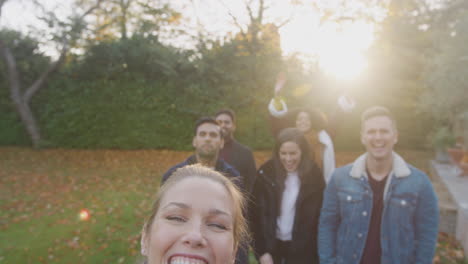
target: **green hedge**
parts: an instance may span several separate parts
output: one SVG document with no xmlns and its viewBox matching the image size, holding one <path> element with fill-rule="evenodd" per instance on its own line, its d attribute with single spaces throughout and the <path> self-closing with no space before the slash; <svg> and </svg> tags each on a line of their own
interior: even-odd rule
<svg viewBox="0 0 468 264">
<path fill-rule="evenodd" d="M 158 83 L 142 80 L 122 80 L 116 81 L 102 80 L 81 82 L 77 80 L 59 78 L 40 91 L 38 95 L 33 99 L 33 108 L 41 128 L 45 146 L 50 147 L 77 148 L 115 148 L 124 149 L 163 148 L 183 150 L 190 149 L 194 123 L 198 117 L 215 113 L 217 109 L 224 107 L 231 107 L 238 112 L 239 120 L 238 138 L 247 144 L 257 148 L 270 148 L 272 141 L 266 120 L 266 109 L 260 105 L 241 106 L 236 109 L 235 104 L 231 105 L 219 101 L 215 104 L 207 104 L 203 106 L 193 95 L 181 96 L 172 83 Z M 30 145 L 29 140 L 5 92 L 3 92 L 0 104 L 0 124 L 2 128 L 0 132 L 0 145 Z"/>
<path fill-rule="evenodd" d="M 206 94 L 196 95 L 201 92 L 195 89 L 192 94 L 189 88 L 182 89 L 169 82 L 157 82 L 140 79 L 124 78 L 120 80 L 102 80 L 81 82 L 75 79 L 57 78 L 41 91 L 33 100 L 33 110 L 37 115 L 44 141 L 44 146 L 67 148 L 111 148 L 124 149 L 159 148 L 182 150 L 191 150 L 191 139 L 193 135 L 193 124 L 198 117 L 215 113 L 219 109 L 226 107 L 234 109 L 238 116 L 238 128 L 236 136 L 239 140 L 255 149 L 271 149 L 273 142 L 269 127 L 266 105 L 269 98 L 263 95 L 246 103 L 233 102 L 228 96 L 222 100 L 209 100 Z M 8 89 L 0 89 L 0 145 L 30 145 L 30 141 L 9 99 Z M 426 143 L 429 121 L 415 114 L 407 115 L 408 110 L 403 108 L 394 111 L 399 122 L 399 146 L 423 149 Z M 343 121 L 335 142 L 336 150 L 361 150 L 359 131 L 360 127 L 359 113 L 372 103 L 357 106 L 356 111 Z"/>
</svg>

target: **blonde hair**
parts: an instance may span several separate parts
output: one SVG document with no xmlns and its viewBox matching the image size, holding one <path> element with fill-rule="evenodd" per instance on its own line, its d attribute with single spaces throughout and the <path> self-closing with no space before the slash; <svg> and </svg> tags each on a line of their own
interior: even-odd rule
<svg viewBox="0 0 468 264">
<path fill-rule="evenodd" d="M 397 125 L 395 117 L 393 115 L 388 108 L 381 106 L 374 106 L 367 109 L 362 113 L 361 118 L 361 129 L 363 128 L 365 121 L 374 117 L 379 116 L 385 116 L 389 118 L 392 122 L 394 128 L 397 129 Z"/>
<path fill-rule="evenodd" d="M 231 198 L 232 198 L 234 211 L 233 213 L 234 223 L 233 228 L 234 250 L 237 250 L 240 242 L 249 240 L 249 236 L 247 228 L 247 223 L 243 213 L 245 208 L 245 200 L 243 194 L 238 188 L 230 179 L 218 172 L 198 164 L 190 165 L 177 169 L 165 183 L 161 187 L 157 194 L 153 204 L 151 213 L 144 225 L 142 232 L 148 237 L 149 237 L 153 221 L 160 207 L 161 201 L 170 188 L 185 179 L 199 177 L 197 178 L 209 179 L 222 185 L 226 190 Z"/>
</svg>

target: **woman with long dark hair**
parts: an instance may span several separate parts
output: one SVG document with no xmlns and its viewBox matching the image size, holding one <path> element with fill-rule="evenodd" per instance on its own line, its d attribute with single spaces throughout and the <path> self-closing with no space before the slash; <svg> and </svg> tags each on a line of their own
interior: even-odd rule
<svg viewBox="0 0 468 264">
<path fill-rule="evenodd" d="M 318 222 L 322 201 L 322 195 L 325 185 L 320 169 L 310 158 L 309 147 L 304 135 L 296 128 L 286 128 L 279 133 L 272 158 L 260 167 L 253 190 L 250 212 L 250 221 L 253 238 L 253 246 L 256 256 L 261 264 L 305 264 L 318 263 L 317 242 Z"/>
</svg>

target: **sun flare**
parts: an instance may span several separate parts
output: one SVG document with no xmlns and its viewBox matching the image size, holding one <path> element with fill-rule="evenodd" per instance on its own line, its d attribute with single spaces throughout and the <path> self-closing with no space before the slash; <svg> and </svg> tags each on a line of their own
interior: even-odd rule
<svg viewBox="0 0 468 264">
<path fill-rule="evenodd" d="M 374 40 L 374 28 L 373 24 L 361 21 L 345 21 L 341 23 L 329 22 L 321 24 L 305 17 L 301 17 L 289 25 L 281 32 L 282 42 L 282 47 L 285 53 L 291 53 L 298 52 L 312 56 L 317 58 L 321 70 L 329 76 L 341 80 L 348 80 L 355 79 L 364 72 L 367 66 L 366 52 Z"/>
</svg>

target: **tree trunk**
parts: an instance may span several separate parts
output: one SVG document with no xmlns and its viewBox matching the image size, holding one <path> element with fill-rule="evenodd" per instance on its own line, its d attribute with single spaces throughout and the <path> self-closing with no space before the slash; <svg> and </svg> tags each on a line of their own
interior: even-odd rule
<svg viewBox="0 0 468 264">
<path fill-rule="evenodd" d="M 40 133 L 39 128 L 37 125 L 36 120 L 31 110 L 29 105 L 22 100 L 17 103 L 15 99 L 14 103 L 16 110 L 19 114 L 22 122 L 24 126 L 25 126 L 34 147 L 37 148 L 40 146 L 41 137 Z"/>
<path fill-rule="evenodd" d="M 7 69 L 7 74 L 9 82 L 10 94 L 12 100 L 16 110 L 19 115 L 21 120 L 27 131 L 34 147 L 38 147 L 41 140 L 41 136 L 36 122 L 33 114 L 29 106 L 29 100 L 25 100 L 21 93 L 19 75 L 16 65 L 16 61 L 13 55 L 7 46 L 0 39 L 0 52 L 3 56 Z"/>
</svg>

